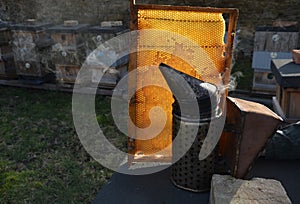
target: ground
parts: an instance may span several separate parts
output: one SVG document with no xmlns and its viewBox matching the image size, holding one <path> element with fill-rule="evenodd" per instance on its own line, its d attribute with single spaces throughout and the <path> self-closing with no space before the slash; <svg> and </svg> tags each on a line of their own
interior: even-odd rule
<svg viewBox="0 0 300 204">
<path fill-rule="evenodd" d="M 104 168 L 90 157 L 83 148 L 76 134 L 72 119 L 71 105 L 72 95 L 68 93 L 40 91 L 27 89 L 4 87 L 0 86 L 0 199 L 0 203 L 90 203 L 103 184 L 111 177 L 112 172 Z M 110 112 L 110 98 L 98 96 L 96 100 L 97 117 L 100 124 L 105 126 L 104 131 L 107 137 L 117 146 L 126 150 L 126 141 L 113 125 L 112 118 Z"/>
</svg>

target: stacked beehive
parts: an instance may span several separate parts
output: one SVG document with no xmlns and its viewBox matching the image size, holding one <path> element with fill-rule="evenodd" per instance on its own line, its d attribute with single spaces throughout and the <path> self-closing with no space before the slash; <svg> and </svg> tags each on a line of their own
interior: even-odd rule
<svg viewBox="0 0 300 204">
<path fill-rule="evenodd" d="M 120 39 L 116 39 L 113 41 L 108 41 L 115 37 L 127 31 L 121 22 L 115 25 L 110 25 L 104 24 L 100 26 L 93 26 L 88 29 L 86 38 L 87 40 L 88 54 L 92 57 L 88 57 L 86 65 L 92 70 L 91 82 L 94 83 L 100 82 L 99 85 L 111 86 L 115 86 L 118 78 L 122 77 L 127 70 L 128 58 L 124 57 L 119 59 L 119 52 L 123 51 L 128 47 L 123 45 Z M 117 47 L 113 45 L 116 40 L 118 44 Z M 108 44 L 104 45 L 105 41 Z M 92 55 L 96 56 L 98 57 L 93 57 Z M 99 80 L 101 76 L 101 81 Z"/>
<path fill-rule="evenodd" d="M 10 24 L 7 22 L 0 22 L 0 78 L 7 79 L 12 79 L 17 77 L 15 68 L 13 52 L 12 51 L 12 36 L 10 28 Z"/>
<path fill-rule="evenodd" d="M 74 83 L 76 79 L 78 73 L 86 57 L 86 48 L 83 33 L 88 27 L 88 24 L 79 24 L 78 21 L 70 20 L 64 22 L 64 24 L 52 27 L 48 30 L 51 36 L 55 43 L 52 47 L 51 55 L 53 63 L 55 64 L 56 70 L 56 79 L 61 82 L 66 83 Z"/>
<path fill-rule="evenodd" d="M 21 79 L 31 83 L 42 83 L 51 79 L 53 74 L 50 63 L 50 58 L 48 54 L 52 45 L 52 41 L 46 31 L 51 24 L 45 23 L 36 22 L 35 20 L 28 20 L 25 22 L 20 24 L 16 24 L 12 26 L 13 36 L 13 50 L 16 66 L 17 75 Z"/>
<path fill-rule="evenodd" d="M 290 26 L 288 27 L 257 27 L 255 35 L 254 48 L 252 68 L 254 69 L 253 86 L 253 91 L 258 92 L 275 94 L 276 88 L 276 82 L 274 77 L 271 71 L 271 59 L 288 59 L 292 58 L 291 51 L 297 47 L 298 39 L 298 28 L 295 26 Z"/>
<path fill-rule="evenodd" d="M 126 28 L 121 24 L 117 26 L 94 26 L 90 27 L 87 31 L 88 36 L 87 37 L 87 45 L 89 50 L 91 51 L 95 49 L 104 42 L 109 40 L 116 36 L 126 32 Z"/>
</svg>

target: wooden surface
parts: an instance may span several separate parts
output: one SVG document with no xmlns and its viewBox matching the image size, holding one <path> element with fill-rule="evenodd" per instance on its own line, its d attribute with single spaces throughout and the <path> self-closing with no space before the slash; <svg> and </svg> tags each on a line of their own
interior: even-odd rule
<svg viewBox="0 0 300 204">
<path fill-rule="evenodd" d="M 257 31 L 255 34 L 254 47 L 254 51 L 262 51 L 283 52 L 290 52 L 295 48 L 297 47 L 298 43 L 298 32 L 275 32 Z"/>
<path fill-rule="evenodd" d="M 82 66 L 82 65 L 85 61 L 87 57 L 86 52 L 86 47 L 82 45 L 75 47 L 77 46 L 71 47 L 73 46 L 63 46 L 63 50 L 61 51 L 52 51 L 50 52 L 51 56 L 51 60 L 56 66 L 61 65 L 65 65 Z"/>
<path fill-rule="evenodd" d="M 298 65 L 294 64 L 291 59 L 287 60 L 272 60 L 272 70 L 276 77 L 277 84 L 276 93 L 276 102 L 273 98 L 273 104 L 280 113 L 281 111 L 285 118 L 291 121 L 300 120 L 300 89 Z"/>
<path fill-rule="evenodd" d="M 226 127 L 228 128 L 223 131 L 227 133 L 222 135 L 221 142 L 219 143 L 222 153 L 228 162 L 231 168 L 232 175 L 237 178 L 241 178 L 245 177 L 258 155 L 263 149 L 269 137 L 271 137 L 278 126 L 283 121 L 279 116 L 263 105 L 256 103 L 236 98 L 228 97 L 227 100 L 227 106 Z"/>
<path fill-rule="evenodd" d="M 71 47 L 68 49 L 76 49 L 76 48 L 78 45 L 78 38 L 79 38 L 78 34 L 69 33 L 65 34 L 61 33 L 53 33 L 52 32 L 51 37 L 54 41 L 55 43 L 59 43 L 63 46 Z"/>
<path fill-rule="evenodd" d="M 290 123 L 294 123 L 299 121 L 300 119 L 300 118 L 286 117 L 286 116 L 281 107 L 279 102 L 278 101 L 276 97 L 273 97 L 272 99 L 272 103 L 274 111 L 281 117 L 283 118 L 285 122 Z"/>
<path fill-rule="evenodd" d="M 67 65 L 58 65 L 57 63 L 56 68 L 56 74 L 57 80 L 62 81 L 68 83 L 75 83 L 76 79 L 78 73 L 81 68 L 81 66 Z"/>
<path fill-rule="evenodd" d="M 0 31 L 0 45 L 8 45 L 12 38 L 12 35 L 10 31 L 8 30 L 4 30 Z"/>
<path fill-rule="evenodd" d="M 139 9 L 149 9 L 168 10 L 187 11 L 197 11 L 202 12 L 221 13 L 231 13 L 236 15 L 236 17 L 238 13 L 238 9 L 234 8 L 224 8 L 206 7 L 187 6 L 178 6 L 168 5 L 150 4 L 138 4 L 138 0 L 137 1 L 133 0 L 131 0 L 131 5 L 133 5 Z"/>
<path fill-rule="evenodd" d="M 253 83 L 252 91 L 255 93 L 260 93 L 268 95 L 275 95 L 276 89 L 276 82 L 274 77 L 271 79 L 268 78 L 268 75 L 272 73 L 271 72 L 266 70 L 256 70 L 258 69 L 254 70 Z"/>
<path fill-rule="evenodd" d="M 225 70 L 223 79 L 223 83 L 226 85 L 229 84 L 230 81 L 231 67 L 233 52 L 234 36 L 235 38 L 236 32 L 235 34 L 237 24 L 238 14 L 238 10 L 234 11 L 230 11 L 229 21 L 228 28 L 228 34 L 226 42 L 226 53 L 225 58 L 226 56 L 225 65 Z M 226 90 L 226 95 L 228 95 L 228 90 Z M 227 11 L 222 12 L 225 13 L 227 13 Z"/>
<path fill-rule="evenodd" d="M 254 79 L 253 83 L 256 84 L 256 83 L 259 84 L 267 84 L 274 85 L 274 87 L 276 83 L 275 78 L 271 71 L 265 70 L 262 71 L 258 70 L 254 70 Z"/>
<path fill-rule="evenodd" d="M 18 75 L 26 76 L 37 77 L 42 77 L 46 75 L 47 74 L 46 69 L 39 61 L 16 61 L 16 71 Z M 28 68 L 26 68 L 26 64 L 28 64 L 31 66 Z"/>
<path fill-rule="evenodd" d="M 300 121 L 300 105 L 299 107 L 300 101 L 300 88 L 296 89 L 292 88 L 284 88 L 286 89 L 282 89 L 282 102 L 281 107 L 282 107 L 284 112 L 289 119 L 289 117 L 294 118 L 299 118 Z"/>
<path fill-rule="evenodd" d="M 54 91 L 73 92 L 73 85 L 71 84 L 58 84 L 46 83 L 38 85 L 29 84 L 23 83 L 18 80 L 0 80 L 0 85 L 7 86 L 17 87 L 34 89 L 49 90 Z M 102 95 L 108 95 L 108 96 L 112 95 L 113 91 L 111 87 L 109 88 L 108 88 L 103 84 L 99 84 L 97 91 L 97 94 Z M 91 94 L 93 89 L 91 88 L 84 88 L 81 90 L 79 90 L 79 92 L 82 91 L 82 93 L 89 93 Z"/>
<path fill-rule="evenodd" d="M 298 32 L 288 32 L 266 31 L 256 31 L 255 35 L 254 44 L 254 52 L 253 63 L 252 67 L 256 69 L 260 68 L 261 69 L 270 69 L 272 66 L 268 64 L 272 59 L 272 55 L 269 59 L 265 59 L 270 56 L 268 55 L 267 57 L 262 55 L 266 52 L 268 54 L 274 54 L 274 58 L 280 58 L 279 54 L 280 55 L 285 55 L 293 50 L 298 44 Z M 270 92 L 275 94 L 275 81 L 267 78 L 268 74 L 262 74 L 255 71 L 253 81 L 253 90 L 258 91 L 265 92 L 265 90 L 271 88 Z M 265 67 L 256 67 L 258 63 L 259 65 Z M 255 55 L 258 51 L 261 55 Z M 273 84 L 273 88 L 270 87 L 271 84 Z M 265 66 L 265 62 L 267 62 Z"/>
</svg>

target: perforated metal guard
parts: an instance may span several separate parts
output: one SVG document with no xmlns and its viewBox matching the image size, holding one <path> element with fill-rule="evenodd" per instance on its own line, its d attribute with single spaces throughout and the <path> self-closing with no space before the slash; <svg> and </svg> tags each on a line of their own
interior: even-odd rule
<svg viewBox="0 0 300 204">
<path fill-rule="evenodd" d="M 231 25 L 229 39 L 230 43 L 224 44 L 225 22 L 221 12 L 227 9 L 211 9 L 197 8 L 148 5 L 132 5 L 131 18 L 131 30 L 153 29 L 169 31 L 167 35 L 162 39 L 155 36 L 140 35 L 137 44 L 137 54 L 131 56 L 129 70 L 139 69 L 141 72 L 137 75 L 134 83 L 142 85 L 147 82 L 155 82 L 164 86 L 165 81 L 158 68 L 159 63 L 164 63 L 180 71 L 192 76 L 215 84 L 220 79 L 221 75 L 230 63 L 227 62 L 231 60 L 231 49 L 226 49 L 232 47 L 232 38 L 231 31 L 235 26 Z M 130 108 L 131 118 L 139 128 L 144 128 L 150 126 L 149 112 L 152 107 L 157 106 L 162 107 L 167 115 L 167 122 L 162 132 L 153 139 L 145 141 L 137 140 L 129 142 L 129 153 L 134 154 L 146 155 L 153 154 L 165 148 L 171 144 L 172 140 L 172 104 L 174 101 L 171 93 L 158 87 L 150 86 L 136 91 L 135 104 L 131 104 Z M 178 34 L 187 38 L 194 42 L 190 44 L 182 44 L 176 41 Z M 182 56 L 198 62 L 196 67 L 189 64 L 190 63 L 176 56 L 177 55 Z M 203 49 L 208 56 L 207 57 L 195 52 L 195 44 Z M 168 53 L 159 51 L 164 46 L 173 47 L 172 53 Z M 165 152 L 164 158 L 173 156 L 171 150 Z M 134 127 L 129 127 L 129 134 L 136 134 Z M 143 51 L 139 52 L 139 49 L 147 47 L 153 49 L 150 51 Z M 224 56 L 225 51 L 230 52 L 229 55 Z M 223 76 L 229 78 L 228 73 Z M 149 69 L 149 66 L 154 66 L 154 68 Z"/>
<path fill-rule="evenodd" d="M 194 127 L 199 130 L 195 140 L 188 152 L 180 152 L 185 145 L 189 145 L 190 138 L 186 138 L 190 135 L 188 134 L 183 134 L 186 136 L 179 137 L 179 141 L 177 145 L 173 145 L 173 150 L 174 154 L 185 155 L 172 166 L 172 175 L 171 179 L 174 184 L 179 187 L 184 189 L 193 191 L 198 192 L 209 190 L 210 186 L 211 178 L 215 171 L 215 165 L 217 153 L 217 149 L 214 150 L 205 160 L 199 161 L 199 154 L 208 130 L 210 123 L 208 122 L 200 124 L 182 121 L 180 118 L 175 116 L 173 119 L 173 136 L 177 135 L 180 126 L 189 126 L 189 128 Z M 176 159 L 177 155 L 173 155 Z"/>
</svg>

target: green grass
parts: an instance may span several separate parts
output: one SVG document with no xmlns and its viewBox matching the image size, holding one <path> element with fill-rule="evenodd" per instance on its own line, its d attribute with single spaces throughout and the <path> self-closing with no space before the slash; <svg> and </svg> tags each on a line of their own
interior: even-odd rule
<svg viewBox="0 0 300 204">
<path fill-rule="evenodd" d="M 112 174 L 111 171 L 103 167 L 91 158 L 86 152 L 80 143 L 75 130 L 72 119 L 72 95 L 67 93 L 42 91 L 26 89 L 13 88 L 0 86 L 0 196 L 0 203 L 90 203 L 93 199 L 103 184 L 105 184 Z M 97 96 L 97 116 L 99 123 L 105 126 L 105 135 L 115 144 L 121 148 L 126 149 L 126 139 L 117 131 L 112 119 L 110 111 L 110 98 Z"/>
<path fill-rule="evenodd" d="M 103 184 L 105 184 L 112 174 L 111 171 L 103 167 L 91 158 L 86 152 L 77 137 L 72 118 L 72 95 L 68 93 L 54 92 L 15 88 L 6 87 L 0 86 L 0 204 L 11 203 L 90 203 Z M 118 131 L 114 125 L 110 110 L 110 98 L 106 97 L 96 96 L 96 106 L 97 118 L 107 138 L 116 146 L 126 152 L 126 138 Z M 251 89 L 253 73 L 251 67 L 251 59 L 238 59 L 235 64 L 232 71 L 237 77 L 237 88 L 247 90 Z"/>
<path fill-rule="evenodd" d="M 252 88 L 253 72 L 252 66 L 252 62 L 251 58 L 243 58 L 235 61 L 235 63 L 232 69 L 231 75 L 235 77 L 236 82 L 237 86 L 238 89 L 249 90 L 253 89 Z"/>
</svg>

